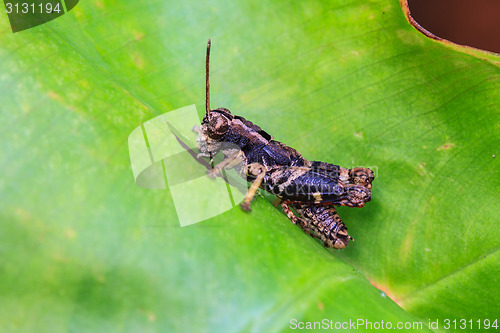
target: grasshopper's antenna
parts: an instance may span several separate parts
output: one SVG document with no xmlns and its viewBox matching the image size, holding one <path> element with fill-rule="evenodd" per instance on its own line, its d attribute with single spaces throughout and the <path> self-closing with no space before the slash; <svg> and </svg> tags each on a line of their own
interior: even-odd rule
<svg viewBox="0 0 500 333">
<path fill-rule="evenodd" d="M 211 41 L 212 40 L 208 39 L 206 57 L 206 114 L 208 118 L 209 121 L 210 119 L 210 97 L 209 78 L 209 61 L 210 53 Z"/>
</svg>

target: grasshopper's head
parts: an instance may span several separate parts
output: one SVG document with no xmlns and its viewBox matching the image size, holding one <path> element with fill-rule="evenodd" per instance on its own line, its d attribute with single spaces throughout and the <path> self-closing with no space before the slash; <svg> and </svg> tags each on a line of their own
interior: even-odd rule
<svg viewBox="0 0 500 333">
<path fill-rule="evenodd" d="M 233 120 L 233 116 L 229 110 L 225 108 L 219 108 L 214 110 L 209 111 L 205 116 L 202 122 L 200 129 L 203 129 L 208 137 L 212 140 L 216 140 L 217 141 L 222 140 L 229 129 L 231 121 Z"/>
<path fill-rule="evenodd" d="M 219 152 L 225 139 L 227 133 L 228 133 L 233 116 L 229 110 L 224 108 L 219 108 L 214 110 L 210 110 L 204 117 L 198 132 L 198 150 L 203 156 L 212 158 L 216 154 Z"/>
</svg>

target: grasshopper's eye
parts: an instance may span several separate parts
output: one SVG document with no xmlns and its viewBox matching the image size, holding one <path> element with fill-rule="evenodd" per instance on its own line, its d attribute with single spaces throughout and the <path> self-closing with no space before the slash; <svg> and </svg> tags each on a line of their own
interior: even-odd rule
<svg viewBox="0 0 500 333">
<path fill-rule="evenodd" d="M 215 115 L 212 115 L 208 125 L 208 136 L 213 139 L 217 140 L 221 138 L 228 130 L 229 126 L 228 119 L 222 115 L 218 114 L 213 114 Z"/>
</svg>

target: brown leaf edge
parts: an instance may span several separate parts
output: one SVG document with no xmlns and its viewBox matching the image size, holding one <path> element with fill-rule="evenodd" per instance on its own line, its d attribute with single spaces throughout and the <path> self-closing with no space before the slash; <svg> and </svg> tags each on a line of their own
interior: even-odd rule
<svg viewBox="0 0 500 333">
<path fill-rule="evenodd" d="M 408 0 L 400 0 L 400 3 L 402 10 L 411 26 L 426 36 L 444 45 L 453 49 L 485 60 L 491 62 L 496 65 L 500 65 L 500 54 L 494 52 L 488 51 L 465 45 L 458 44 L 437 36 L 427 30 L 418 24 L 411 15 L 410 8 L 409 10 Z"/>
</svg>

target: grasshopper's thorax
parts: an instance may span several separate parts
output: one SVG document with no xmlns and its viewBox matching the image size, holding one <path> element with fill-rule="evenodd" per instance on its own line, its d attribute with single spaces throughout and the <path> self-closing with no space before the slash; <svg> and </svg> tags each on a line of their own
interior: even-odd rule
<svg viewBox="0 0 500 333">
<path fill-rule="evenodd" d="M 216 155 L 222 149 L 227 146 L 237 147 L 244 152 L 251 148 L 267 145 L 272 139 L 272 137 L 256 125 L 242 117 L 232 115 L 228 109 L 222 108 L 212 110 L 205 116 L 199 129 L 198 142 L 198 148 L 202 156 Z"/>
</svg>

